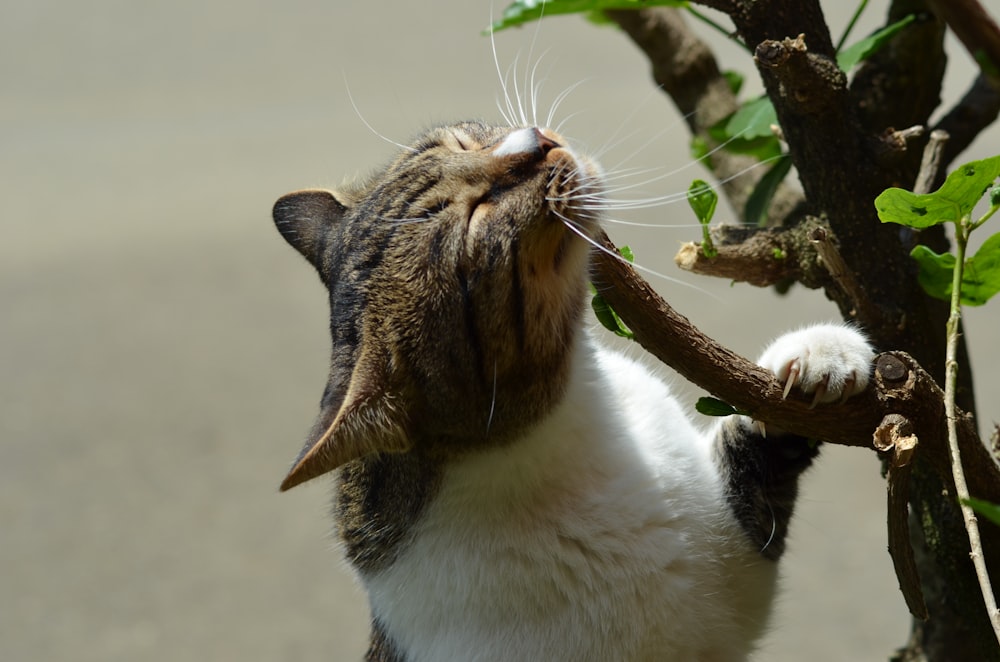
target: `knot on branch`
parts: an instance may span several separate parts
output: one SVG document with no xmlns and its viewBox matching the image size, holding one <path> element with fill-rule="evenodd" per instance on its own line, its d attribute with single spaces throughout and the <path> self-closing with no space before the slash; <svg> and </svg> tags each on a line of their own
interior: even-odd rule
<svg viewBox="0 0 1000 662">
<path fill-rule="evenodd" d="M 921 125 L 917 125 L 904 129 L 898 130 L 892 127 L 888 128 L 876 138 L 873 152 L 880 165 L 887 167 L 893 166 L 900 162 L 903 157 L 909 153 L 910 145 L 925 134 L 925 127 Z"/>
<path fill-rule="evenodd" d="M 787 38 L 780 40 L 763 40 L 755 49 L 754 56 L 760 68 L 772 72 L 778 83 L 780 96 L 788 102 L 788 108 L 803 114 L 821 113 L 829 103 L 831 92 L 843 92 L 846 88 L 846 76 L 830 57 L 809 52 L 803 33 L 793 39 Z"/>
</svg>

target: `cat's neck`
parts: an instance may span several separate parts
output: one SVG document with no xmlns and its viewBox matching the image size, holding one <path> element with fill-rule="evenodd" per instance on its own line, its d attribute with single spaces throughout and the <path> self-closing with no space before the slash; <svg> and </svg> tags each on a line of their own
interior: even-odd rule
<svg viewBox="0 0 1000 662">
<path fill-rule="evenodd" d="M 509 650 L 508 659 L 663 659 L 664 650 L 676 659 L 698 659 L 699 635 L 687 649 L 689 633 L 718 617 L 729 603 L 701 600 L 702 593 L 728 592 L 757 555 L 734 534 L 736 525 L 726 508 L 721 482 L 712 465 L 707 441 L 686 421 L 662 383 L 641 365 L 598 347 L 584 335 L 573 352 L 572 375 L 564 397 L 551 413 L 516 441 L 459 457 L 438 468 L 433 489 L 390 562 L 363 577 L 375 617 L 414 659 L 469 659 L 475 649 Z M 712 632 L 722 643 L 737 635 L 730 632 Z M 510 643 L 511 631 L 523 639 Z"/>
</svg>

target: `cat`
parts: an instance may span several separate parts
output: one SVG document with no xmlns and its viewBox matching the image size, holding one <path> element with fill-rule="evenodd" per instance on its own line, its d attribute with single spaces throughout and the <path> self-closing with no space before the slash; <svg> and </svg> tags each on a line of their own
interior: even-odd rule
<svg viewBox="0 0 1000 662">
<path fill-rule="evenodd" d="M 336 526 L 346 554 L 367 593 L 373 618 L 368 662 L 544 660 L 548 661 L 743 660 L 766 627 L 799 476 L 817 454 L 817 445 L 738 417 L 728 418 L 706 434 L 696 428 L 660 378 L 640 362 L 604 347 L 584 316 L 592 239 L 598 230 L 603 174 L 596 162 L 576 153 L 562 136 L 547 129 L 464 122 L 430 129 L 371 179 L 339 191 L 306 190 L 285 195 L 274 206 L 274 220 L 281 235 L 315 267 L 329 291 L 333 358 L 317 421 L 281 490 L 337 470 Z M 843 325 L 819 325 L 782 336 L 765 351 L 759 363 L 822 403 L 842 400 L 866 389 L 873 350 L 861 332 Z"/>
</svg>

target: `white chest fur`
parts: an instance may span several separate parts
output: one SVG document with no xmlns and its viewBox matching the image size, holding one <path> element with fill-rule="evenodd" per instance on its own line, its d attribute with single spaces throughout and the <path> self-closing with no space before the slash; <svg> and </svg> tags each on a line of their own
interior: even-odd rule
<svg viewBox="0 0 1000 662">
<path fill-rule="evenodd" d="M 773 591 L 775 567 L 752 550 L 726 506 L 721 480 L 711 459 L 710 438 L 695 429 L 670 395 L 665 384 L 638 363 L 599 347 L 585 337 L 575 352 L 575 370 L 566 398 L 553 414 L 516 444 L 471 457 L 447 469 L 438 493 L 414 528 L 412 542 L 387 570 L 363 578 L 375 614 L 410 662 L 466 660 L 595 660 L 739 660 L 765 625 Z"/>
</svg>

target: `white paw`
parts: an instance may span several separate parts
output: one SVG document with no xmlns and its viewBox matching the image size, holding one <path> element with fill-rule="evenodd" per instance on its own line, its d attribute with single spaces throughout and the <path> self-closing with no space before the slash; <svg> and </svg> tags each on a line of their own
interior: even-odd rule
<svg viewBox="0 0 1000 662">
<path fill-rule="evenodd" d="M 759 365 L 772 371 L 785 386 L 785 397 L 794 385 L 805 393 L 814 395 L 812 404 L 842 401 L 863 391 L 868 385 L 874 350 L 865 337 L 858 331 L 850 327 L 831 324 L 821 324 L 785 334 L 772 343 L 763 353 L 758 361 Z"/>
</svg>

